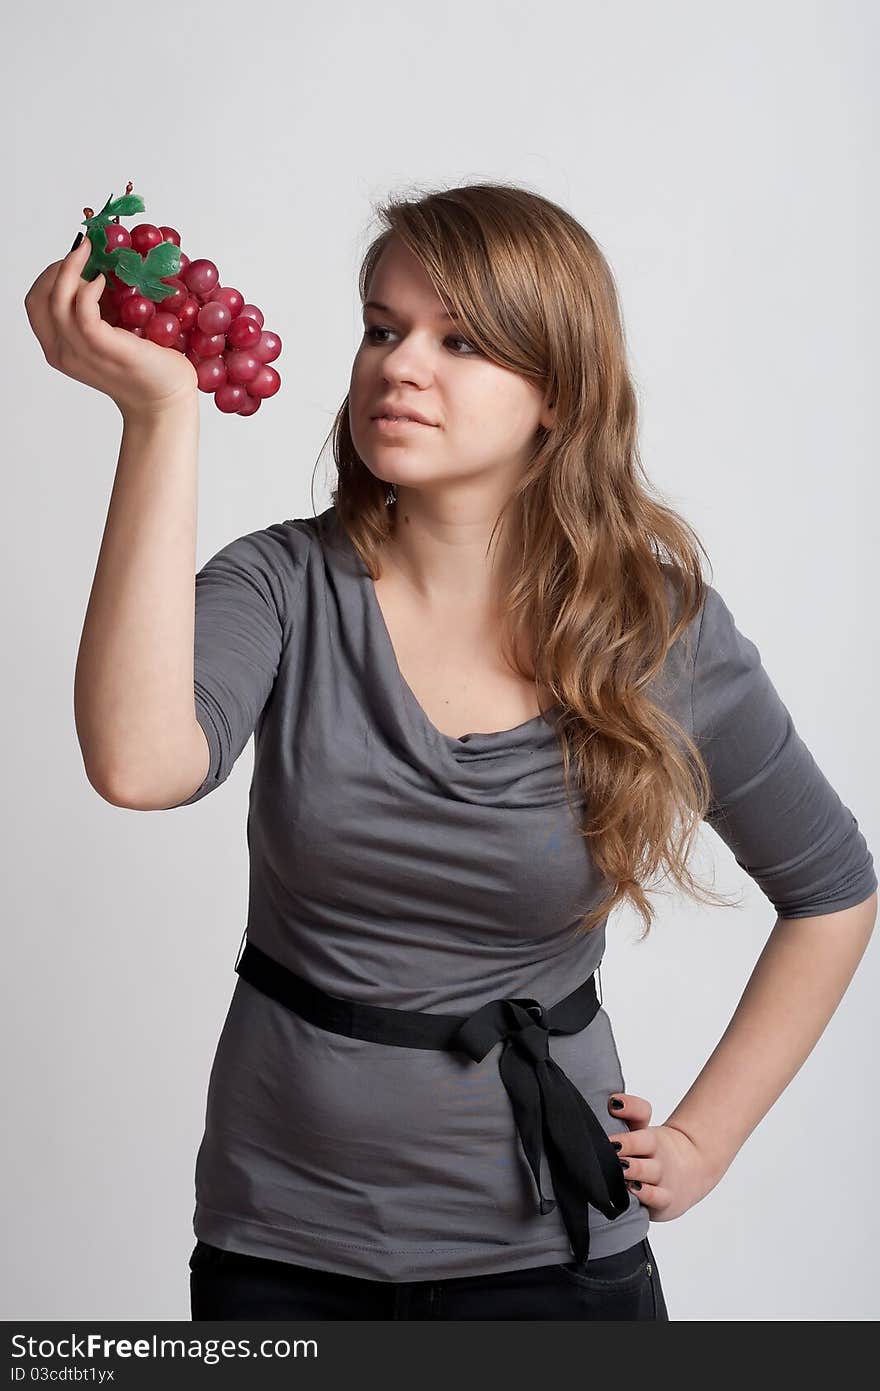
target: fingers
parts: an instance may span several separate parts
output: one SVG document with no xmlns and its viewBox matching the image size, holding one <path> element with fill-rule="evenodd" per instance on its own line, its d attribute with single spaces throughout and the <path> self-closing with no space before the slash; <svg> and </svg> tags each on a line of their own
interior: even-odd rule
<svg viewBox="0 0 880 1391">
<path fill-rule="evenodd" d="M 49 306 L 49 297 L 63 262 L 59 261 L 50 264 L 38 275 L 27 292 L 24 301 L 25 310 L 34 333 L 48 358 L 50 344 L 56 337 L 52 324 Z"/>
<path fill-rule="evenodd" d="M 669 1190 L 657 1185 L 641 1180 L 627 1180 L 627 1188 L 639 1201 L 642 1205 L 658 1214 L 668 1207 L 670 1202 L 670 1195 Z M 639 1184 L 638 1189 L 635 1184 Z"/>
<path fill-rule="evenodd" d="M 60 342 L 69 331 L 73 316 L 72 306 L 79 284 L 89 283 L 82 280 L 81 273 L 88 259 L 90 248 L 89 237 L 84 237 L 83 242 L 63 259 L 47 266 L 35 280 L 25 296 L 25 310 L 34 333 L 40 343 L 47 361 L 55 363 Z"/>
<path fill-rule="evenodd" d="M 654 1156 L 657 1152 L 657 1127 L 648 1127 L 617 1134 L 611 1134 L 609 1138 L 620 1158 L 645 1157 Z"/>
<path fill-rule="evenodd" d="M 608 1098 L 608 1111 L 625 1122 L 629 1129 L 617 1135 L 610 1135 L 609 1139 L 618 1151 L 618 1158 L 623 1168 L 628 1190 L 635 1193 L 645 1206 L 658 1205 L 666 1200 L 665 1190 L 656 1187 L 661 1179 L 660 1161 L 653 1157 L 656 1149 L 656 1130 L 650 1127 L 652 1105 L 644 1098 L 626 1093 L 616 1093 Z M 613 1101 L 623 1102 L 615 1107 Z"/>
<path fill-rule="evenodd" d="M 25 304 L 35 299 L 42 290 L 48 295 L 48 290 L 54 282 L 55 277 L 62 263 L 60 260 L 46 267 L 36 278 L 25 295 Z"/>
<path fill-rule="evenodd" d="M 93 281 L 80 280 L 73 297 L 73 321 L 81 333 L 88 338 L 97 330 L 97 326 L 102 324 L 99 301 L 106 285 L 106 277 L 100 272 Z"/>
<path fill-rule="evenodd" d="M 81 273 L 88 261 L 91 250 L 90 238 L 86 236 L 81 244 L 67 255 L 61 263 L 48 297 L 49 311 L 59 330 L 63 333 L 68 330 L 74 318 L 74 302 L 81 286 L 95 283 L 83 281 Z"/>
<path fill-rule="evenodd" d="M 609 1097 L 608 1110 L 614 1117 L 623 1119 L 631 1129 L 649 1125 L 652 1112 L 652 1105 L 644 1098 L 626 1093 L 616 1093 Z M 612 1104 L 616 1101 L 623 1102 L 622 1106 Z"/>
<path fill-rule="evenodd" d="M 661 1177 L 661 1163 L 657 1156 L 657 1132 L 655 1127 L 641 1127 L 628 1131 L 609 1135 L 609 1139 L 617 1152 L 617 1156 L 629 1186 L 635 1181 L 644 1184 L 659 1184 Z"/>
<path fill-rule="evenodd" d="M 644 1184 L 658 1185 L 661 1181 L 662 1175 L 661 1162 L 659 1158 L 650 1156 L 639 1156 L 625 1153 L 621 1151 L 618 1157 L 628 1185 L 637 1182 Z"/>
</svg>

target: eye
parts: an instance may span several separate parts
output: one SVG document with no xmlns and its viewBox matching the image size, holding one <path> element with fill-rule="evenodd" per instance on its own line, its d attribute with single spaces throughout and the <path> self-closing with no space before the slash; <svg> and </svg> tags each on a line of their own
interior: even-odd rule
<svg viewBox="0 0 880 1391">
<path fill-rule="evenodd" d="M 463 343 L 470 349 L 470 353 L 460 354 L 457 355 L 464 355 L 479 354 L 479 350 L 468 340 L 460 336 L 452 335 L 446 340 L 453 342 Z"/>
<path fill-rule="evenodd" d="M 455 353 L 454 355 L 464 356 L 473 355 L 479 355 L 479 350 L 474 347 L 468 340 L 458 335 L 451 335 L 445 340 L 448 342 L 454 342 L 464 344 L 471 351 L 463 353 Z M 383 326 L 367 326 L 364 331 L 364 337 L 369 341 L 374 343 L 387 341 L 373 338 L 370 336 L 377 333 L 392 333 L 393 330 Z"/>
</svg>

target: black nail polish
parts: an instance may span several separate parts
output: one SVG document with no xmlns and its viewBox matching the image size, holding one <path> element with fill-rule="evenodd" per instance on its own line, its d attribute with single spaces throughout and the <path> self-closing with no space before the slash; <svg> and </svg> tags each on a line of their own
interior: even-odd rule
<svg viewBox="0 0 880 1391">
<path fill-rule="evenodd" d="M 640 1190 L 642 1186 L 641 1182 L 637 1180 L 631 1180 L 630 1183 L 631 1188 L 638 1190 Z"/>
<path fill-rule="evenodd" d="M 616 1150 L 623 1149 L 623 1145 L 621 1144 L 619 1140 L 612 1140 L 611 1142 Z"/>
<path fill-rule="evenodd" d="M 611 1104 L 612 1108 L 617 1109 L 622 1109 L 624 1104 L 622 1100 L 616 1098 L 611 1100 Z"/>
<path fill-rule="evenodd" d="M 76 249 L 80 245 L 85 235 L 81 232 L 76 236 L 68 254 Z"/>
<path fill-rule="evenodd" d="M 624 1158 L 620 1158 L 619 1161 L 620 1164 L 623 1169 L 629 1169 L 629 1161 Z"/>
</svg>

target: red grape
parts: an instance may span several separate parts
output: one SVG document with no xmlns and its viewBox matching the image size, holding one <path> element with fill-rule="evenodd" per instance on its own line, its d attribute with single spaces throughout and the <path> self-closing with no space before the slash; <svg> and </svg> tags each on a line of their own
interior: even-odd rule
<svg viewBox="0 0 880 1391">
<path fill-rule="evenodd" d="M 240 311 L 240 317 L 247 317 L 255 320 L 262 330 L 264 323 L 264 317 L 259 308 L 251 304 L 245 304 Z"/>
<path fill-rule="evenodd" d="M 153 224 L 143 223 L 133 228 L 131 232 L 131 247 L 145 257 L 149 251 L 155 246 L 161 245 L 164 239 L 160 229 Z"/>
<path fill-rule="evenodd" d="M 240 383 L 246 383 L 251 381 L 257 376 L 262 364 L 252 351 L 247 349 L 229 350 L 225 356 L 225 361 L 229 380 Z"/>
<path fill-rule="evenodd" d="M 216 334 L 224 334 L 232 321 L 232 314 L 228 306 L 221 302 L 209 301 L 198 312 L 198 326 L 202 331 L 210 336 Z"/>
<path fill-rule="evenodd" d="M 121 325 L 127 328 L 144 328 L 149 321 L 156 314 L 156 306 L 154 302 L 139 293 L 130 297 L 124 298 L 119 302 L 119 313 Z"/>
<path fill-rule="evenodd" d="M 146 326 L 146 337 L 161 346 L 174 346 L 180 332 L 180 326 L 177 317 L 171 312 L 157 310 Z"/>
<path fill-rule="evenodd" d="M 232 322 L 226 332 L 226 340 L 231 348 L 253 348 L 260 340 L 260 328 L 254 319 L 240 314 Z"/>
<path fill-rule="evenodd" d="M 119 224 L 111 223 L 105 227 L 107 253 L 123 248 L 130 248 L 132 239 L 128 229 Z"/>
<path fill-rule="evenodd" d="M 190 333 L 190 347 L 202 358 L 218 355 L 223 352 L 226 346 L 226 342 L 223 334 L 207 335 L 198 327 L 194 327 Z"/>
<path fill-rule="evenodd" d="M 185 304 L 177 311 L 178 317 L 183 328 L 190 331 L 196 324 L 200 307 L 195 299 L 189 295 Z"/>
<path fill-rule="evenodd" d="M 214 392 L 227 381 L 227 372 L 226 365 L 222 357 L 217 356 L 199 360 L 196 367 L 199 389 L 206 392 Z"/>
<path fill-rule="evenodd" d="M 179 248 L 181 244 L 181 238 L 179 232 L 172 227 L 161 225 L 158 230 L 162 233 L 163 241 L 171 243 Z"/>
<path fill-rule="evenodd" d="M 252 350 L 257 358 L 264 363 L 272 362 L 279 356 L 282 350 L 282 341 L 276 333 L 268 330 L 263 330 L 258 341 Z"/>
<path fill-rule="evenodd" d="M 215 404 L 223 413 L 237 413 L 244 403 L 247 392 L 243 385 L 231 383 L 227 381 L 217 389 L 214 395 Z"/>
<path fill-rule="evenodd" d="M 272 396 L 280 389 L 281 379 L 279 374 L 273 367 L 263 364 L 253 379 L 247 382 L 246 389 L 250 395 L 264 399 Z"/>
<path fill-rule="evenodd" d="M 229 308 L 234 319 L 240 313 L 245 303 L 243 295 L 236 288 L 217 285 L 208 296 L 208 302 L 219 301 L 226 304 Z"/>
<path fill-rule="evenodd" d="M 239 409 L 237 413 L 241 416 L 247 416 L 252 415 L 261 407 L 261 399 L 247 394 L 244 404 Z"/>
<path fill-rule="evenodd" d="M 195 294 L 204 298 L 216 287 L 219 281 L 219 271 L 214 262 L 204 258 L 190 261 L 181 276 L 188 289 Z"/>
<path fill-rule="evenodd" d="M 111 286 L 114 298 L 117 304 L 123 300 L 141 294 L 136 286 L 127 284 L 119 279 L 111 272 L 112 281 Z"/>
<path fill-rule="evenodd" d="M 112 292 L 105 290 L 102 294 L 99 303 L 102 318 L 113 327 L 120 326 L 119 314 L 117 306 Z"/>
<path fill-rule="evenodd" d="M 163 278 L 163 282 L 169 286 L 169 294 L 158 303 L 158 308 L 168 311 L 178 316 L 186 303 L 188 298 L 188 292 L 185 286 L 177 275 Z"/>
</svg>

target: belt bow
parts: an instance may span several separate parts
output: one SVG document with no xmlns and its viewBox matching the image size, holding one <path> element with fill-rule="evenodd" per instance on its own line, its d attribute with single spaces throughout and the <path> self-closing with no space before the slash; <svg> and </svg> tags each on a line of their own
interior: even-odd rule
<svg viewBox="0 0 880 1391">
<path fill-rule="evenodd" d="M 480 1063 L 497 1041 L 504 1042 L 498 1062 L 501 1078 L 511 1101 L 516 1126 L 535 1181 L 542 1216 L 554 1211 L 557 1203 L 542 1192 L 540 1174 L 542 1143 L 562 1217 L 578 1263 L 589 1259 L 589 1203 L 611 1220 L 629 1209 L 629 1194 L 616 1151 L 590 1105 L 549 1053 L 550 1033 L 571 1033 L 582 1029 L 592 1015 L 584 1016 L 584 1000 L 590 1000 L 585 989 L 582 999 L 578 990 L 548 1011 L 536 999 L 506 998 L 488 1002 L 463 1021 L 447 1045 L 461 1050 Z"/>
</svg>

